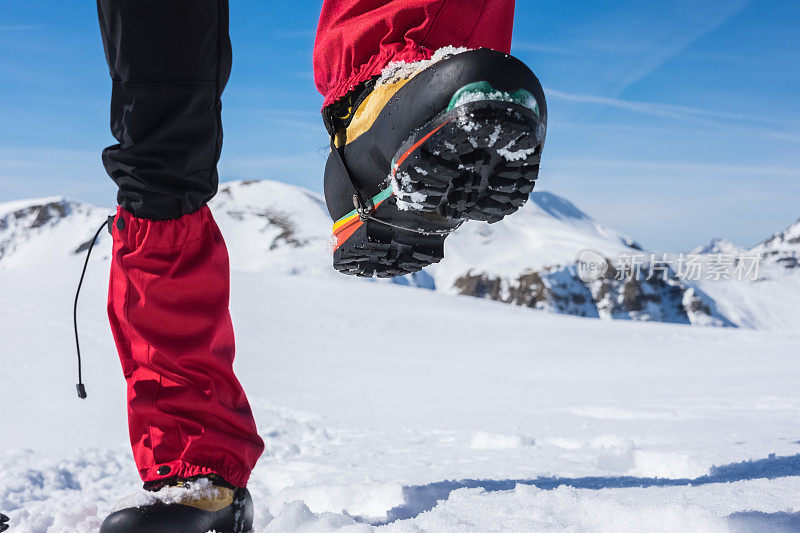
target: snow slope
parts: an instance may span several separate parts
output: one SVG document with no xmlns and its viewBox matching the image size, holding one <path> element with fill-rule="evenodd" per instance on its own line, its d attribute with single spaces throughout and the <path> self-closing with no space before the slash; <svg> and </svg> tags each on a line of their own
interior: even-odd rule
<svg viewBox="0 0 800 533">
<path fill-rule="evenodd" d="M 567 200 L 549 192 L 532 193 L 530 200 L 516 213 L 497 224 L 468 223 L 446 241 L 446 260 L 439 264 L 429 267 L 439 287 L 452 288 L 454 281 L 465 272 L 472 270 L 510 277 L 526 270 L 538 270 L 548 266 L 574 264 L 582 250 L 596 250 L 608 258 L 641 249 L 631 238 L 594 220 Z"/>
<path fill-rule="evenodd" d="M 232 307 L 238 342 L 237 371 L 250 396 L 267 449 L 249 485 L 257 502 L 256 531 L 479 531 L 756 531 L 783 523 L 788 531 L 799 524 L 800 448 L 796 422 L 800 406 L 797 390 L 799 334 L 794 330 L 775 332 L 594 320 L 540 313 L 488 301 L 411 288 L 346 279 L 233 272 Z M 67 254 L 56 268 L 41 264 L 6 270 L 0 276 L 0 364 L 3 371 L 0 404 L 0 511 L 11 516 L 13 532 L 93 532 L 117 499 L 139 485 L 126 440 L 122 378 L 105 318 L 105 254 L 97 252 L 90 269 L 80 314 L 88 400 L 75 399 L 70 300 L 82 258 Z"/>
<path fill-rule="evenodd" d="M 298 187 L 274 181 L 240 181 L 223 184 L 212 204 L 213 212 L 229 247 L 232 267 L 239 271 L 307 275 L 318 277 L 334 277 L 337 273 L 331 268 L 329 234 L 331 222 L 323 199 L 319 195 Z"/>
<path fill-rule="evenodd" d="M 800 321 L 800 271 L 785 271 L 781 268 L 770 268 L 768 264 L 761 267 L 761 278 L 753 282 L 742 282 L 734 280 L 703 280 L 698 282 L 698 286 L 711 298 L 715 301 L 719 311 L 739 326 L 757 329 L 783 331 L 796 330 Z"/>
<path fill-rule="evenodd" d="M 774 234 L 750 249 L 746 250 L 726 241 L 717 248 L 704 253 L 716 253 L 729 254 L 729 257 L 738 257 L 741 253 L 760 256 L 761 260 L 758 266 L 758 279 L 754 282 L 743 282 L 736 280 L 701 280 L 697 285 L 716 302 L 721 313 L 740 326 L 762 329 L 783 330 L 796 329 L 800 319 L 800 220 L 785 229 Z"/>
</svg>

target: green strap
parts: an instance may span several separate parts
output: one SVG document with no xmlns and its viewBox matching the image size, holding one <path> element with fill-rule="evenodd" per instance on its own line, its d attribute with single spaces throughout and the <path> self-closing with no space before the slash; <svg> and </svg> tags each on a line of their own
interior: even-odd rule
<svg viewBox="0 0 800 533">
<path fill-rule="evenodd" d="M 393 194 L 393 189 L 391 185 L 374 196 L 373 195 L 372 200 L 373 204 L 377 206 L 381 202 Z M 358 209 L 354 209 L 336 221 L 334 222 L 337 223 L 342 220 L 350 217 L 358 213 Z"/>
</svg>

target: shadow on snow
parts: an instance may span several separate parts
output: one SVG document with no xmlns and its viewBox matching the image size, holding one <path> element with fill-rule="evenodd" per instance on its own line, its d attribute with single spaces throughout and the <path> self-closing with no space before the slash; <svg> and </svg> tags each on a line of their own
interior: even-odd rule
<svg viewBox="0 0 800 533">
<path fill-rule="evenodd" d="M 800 531 L 800 513 L 788 513 L 784 512 L 768 513 L 752 511 L 732 513 L 728 518 L 728 523 L 732 532 L 737 533 L 761 533 L 768 531 L 771 533 L 792 533 Z"/>
<path fill-rule="evenodd" d="M 566 478 L 544 477 L 532 479 L 480 480 L 474 479 L 446 480 L 423 485 L 403 487 L 404 503 L 387 511 L 386 519 L 372 520 L 362 517 L 353 517 L 358 521 L 375 525 L 384 525 L 398 520 L 411 519 L 434 508 L 439 501 L 448 499 L 451 492 L 463 488 L 480 488 L 487 492 L 512 490 L 518 485 L 531 485 L 543 490 L 551 490 L 561 486 L 593 490 L 612 488 L 633 488 L 690 486 L 760 479 L 771 479 L 783 477 L 800 476 L 800 454 L 786 457 L 777 457 L 773 454 L 764 459 L 747 461 L 712 467 L 709 474 L 694 479 L 648 478 L 627 476 Z M 779 531 L 800 531 L 800 513 L 778 513 L 740 512 L 728 516 L 729 524 L 737 531 L 745 532 L 762 530 L 766 527 Z"/>
</svg>

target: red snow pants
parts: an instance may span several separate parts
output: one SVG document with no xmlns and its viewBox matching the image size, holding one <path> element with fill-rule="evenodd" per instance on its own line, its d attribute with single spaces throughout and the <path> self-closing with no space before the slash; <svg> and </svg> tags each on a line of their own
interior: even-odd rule
<svg viewBox="0 0 800 533">
<path fill-rule="evenodd" d="M 98 0 L 100 27 L 112 80 L 111 131 L 119 143 L 104 149 L 103 162 L 110 177 L 117 183 L 119 208 L 112 230 L 114 241 L 107 312 L 127 384 L 130 439 L 136 464 L 144 482 L 216 473 L 233 485 L 244 486 L 264 448 L 244 392 L 233 371 L 234 337 L 229 311 L 229 262 L 224 240 L 206 204 L 218 190 L 217 164 L 222 146 L 221 97 L 231 69 L 227 0 L 193 0 L 191 10 L 180 0 Z M 378 74 L 390 61 L 427 59 L 441 46 L 486 47 L 509 52 L 515 0 L 324 0 L 313 55 L 316 85 L 329 105 L 356 85 Z"/>
<path fill-rule="evenodd" d="M 323 107 L 343 96 L 356 85 L 373 77 L 392 61 L 415 61 L 429 58 L 437 49 L 447 46 L 478 48 L 483 47 L 510 53 L 515 0 L 326 0 L 323 5 L 317 31 L 313 57 L 315 85 L 325 98 Z"/>
</svg>

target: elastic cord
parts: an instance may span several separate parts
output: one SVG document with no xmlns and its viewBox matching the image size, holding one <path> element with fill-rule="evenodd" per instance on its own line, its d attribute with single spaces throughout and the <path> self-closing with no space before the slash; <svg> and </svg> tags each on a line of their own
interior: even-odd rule
<svg viewBox="0 0 800 533">
<path fill-rule="evenodd" d="M 77 318 L 77 312 L 79 296 L 86 272 L 92 250 L 100 233 L 104 227 L 109 226 L 114 217 L 108 217 L 97 230 L 90 242 L 86 255 L 78 286 L 76 291 L 73 310 L 73 322 L 77 356 L 78 382 L 76 385 L 77 393 L 79 398 L 84 399 L 87 397 L 85 386 L 82 380 L 82 364 L 79 340 Z"/>
</svg>

